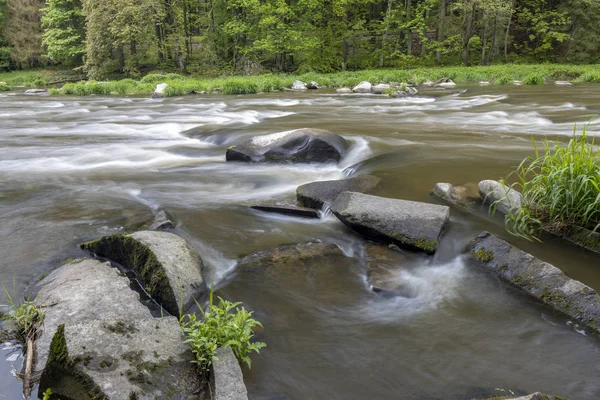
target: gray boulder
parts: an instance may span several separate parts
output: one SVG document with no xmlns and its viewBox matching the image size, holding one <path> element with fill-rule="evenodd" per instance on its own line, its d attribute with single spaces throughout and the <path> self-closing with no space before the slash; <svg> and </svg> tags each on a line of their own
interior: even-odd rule
<svg viewBox="0 0 600 400">
<path fill-rule="evenodd" d="M 391 89 L 391 87 L 389 84 L 385 84 L 381 83 L 383 84 L 374 85 L 371 89 L 372 93 L 377 94 L 382 94 L 386 91 Z"/>
<path fill-rule="evenodd" d="M 424 81 L 421 85 L 421 86 L 426 87 L 432 87 L 436 84 L 434 82 L 430 80 L 428 80 Z"/>
<path fill-rule="evenodd" d="M 457 87 L 456 86 L 456 83 L 454 82 L 449 78 L 443 78 L 445 79 L 438 80 L 435 84 L 434 86 L 436 87 L 443 88 L 448 88 L 448 89 Z"/>
<path fill-rule="evenodd" d="M 548 232 L 561 238 L 569 241 L 577 245 L 593 252 L 600 253 L 600 231 L 594 232 L 579 226 L 569 226 L 557 228 L 552 226 L 545 229 Z"/>
<path fill-rule="evenodd" d="M 352 91 L 356 93 L 371 93 L 372 89 L 372 85 L 371 83 L 367 81 L 363 81 L 353 88 Z"/>
<path fill-rule="evenodd" d="M 484 180 L 478 183 L 479 194 L 485 203 L 492 205 L 499 211 L 505 214 L 509 213 L 511 209 L 517 209 L 521 207 L 521 194 L 515 190 L 497 181 L 491 180 Z"/>
<path fill-rule="evenodd" d="M 307 87 L 306 83 L 299 80 L 295 80 L 292 85 L 292 90 L 300 91 L 307 90 Z"/>
<path fill-rule="evenodd" d="M 243 380 L 242 372 L 237 359 L 230 347 L 223 347 L 216 350 L 216 354 L 217 360 L 214 360 L 212 366 L 211 383 L 214 389 L 214 400 L 248 400 L 247 390 Z"/>
<path fill-rule="evenodd" d="M 306 87 L 307 89 L 312 90 L 321 89 L 321 87 L 317 82 L 313 81 L 311 81 Z"/>
<path fill-rule="evenodd" d="M 152 318 L 150 311 L 140 301 L 139 295 L 129 288 L 130 282 L 128 278 L 120 275 L 116 268 L 111 267 L 110 263 L 87 259 L 80 259 L 64 265 L 52 272 L 39 283 L 40 288 L 35 301 L 36 305 L 45 311 L 45 317 L 42 335 L 36 342 L 37 354 L 37 370 L 43 369 L 47 360 L 51 341 L 60 325 L 65 322 L 76 323 L 98 320 L 119 320 L 128 321 L 134 319 Z"/>
<path fill-rule="evenodd" d="M 338 88 L 340 89 L 336 89 L 336 93 L 347 94 L 352 93 L 352 89 L 348 88 Z"/>
<path fill-rule="evenodd" d="M 185 313 L 207 290 L 202 275 L 202 261 L 186 240 L 172 233 L 156 231 L 140 231 L 129 235 L 117 235 L 107 236 L 97 240 L 81 244 L 80 247 L 100 257 L 104 257 L 136 272 L 138 277 L 151 297 L 172 315 L 180 316 L 180 309 Z"/>
<path fill-rule="evenodd" d="M 171 221 L 164 210 L 159 210 L 155 215 L 154 223 L 147 229 L 151 231 L 157 230 L 161 231 L 163 230 L 174 229 L 175 227 L 174 223 Z"/>
<path fill-rule="evenodd" d="M 227 148 L 226 161 L 263 162 L 288 162 L 297 163 L 320 162 L 339 162 L 347 153 L 349 146 L 348 142 L 341 136 L 325 130 L 305 128 L 255 137 L 239 145 Z"/>
<path fill-rule="evenodd" d="M 167 87 L 168 89 L 168 84 L 164 83 L 160 83 L 162 84 L 157 84 L 156 88 L 151 97 L 151 98 L 155 99 L 157 98 L 161 98 L 165 97 L 166 91 Z"/>
<path fill-rule="evenodd" d="M 367 175 L 342 180 L 323 181 L 306 184 L 298 187 L 296 192 L 298 203 L 305 207 L 320 209 L 326 204 L 331 204 L 337 197 L 340 193 L 348 191 L 364 193 L 368 193 L 375 189 L 380 184 L 380 179 L 374 176 Z"/>
<path fill-rule="evenodd" d="M 332 212 L 346 225 L 367 238 L 376 240 L 388 244 L 392 243 L 402 248 L 433 254 L 437 251 L 439 239 L 449 219 L 449 208 L 445 206 L 373 196 L 354 192 L 344 192 L 338 196 L 331 207 Z"/>
<path fill-rule="evenodd" d="M 29 89 L 25 91 L 24 94 L 29 95 L 46 95 L 48 94 L 48 90 L 46 89 Z"/>
<path fill-rule="evenodd" d="M 573 86 L 573 83 L 566 81 L 555 81 L 555 85 L 560 86 Z"/>
<path fill-rule="evenodd" d="M 514 247 L 507 242 L 487 232 L 483 232 L 470 242 L 468 249 L 471 259 L 492 271 L 501 278 L 524 291 L 552 308 L 565 314 L 596 332 L 600 332 L 600 296 L 591 288 L 576 280 L 569 278 L 560 270 L 552 265 L 542 261 L 523 251 Z"/>
</svg>

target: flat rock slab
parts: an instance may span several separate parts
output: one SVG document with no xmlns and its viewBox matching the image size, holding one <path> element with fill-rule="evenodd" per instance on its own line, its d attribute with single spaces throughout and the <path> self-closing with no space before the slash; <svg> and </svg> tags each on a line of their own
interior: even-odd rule
<svg viewBox="0 0 600 400">
<path fill-rule="evenodd" d="M 265 212 L 294 216 L 306 218 L 312 218 L 317 219 L 319 218 L 319 214 L 318 210 L 314 208 L 300 207 L 291 205 L 287 206 L 274 205 L 272 206 L 251 206 L 252 209 L 254 209 Z"/>
<path fill-rule="evenodd" d="M 521 207 L 521 193 L 497 181 L 491 180 L 485 180 L 478 183 L 478 189 L 479 193 L 485 204 L 486 203 L 492 205 L 499 211 L 502 213 L 507 214 L 513 209 L 517 209 Z"/>
<path fill-rule="evenodd" d="M 242 372 L 237 359 L 230 347 L 223 347 L 216 350 L 217 360 L 213 361 L 212 368 L 211 380 L 214 390 L 214 400 L 248 400 L 247 390 L 243 380 Z"/>
<path fill-rule="evenodd" d="M 600 230 L 594 232 L 582 227 L 576 226 L 572 226 L 556 230 L 557 229 L 545 230 L 548 232 L 561 238 L 569 241 L 577 245 L 586 249 L 600 254 Z"/>
<path fill-rule="evenodd" d="M 480 400 L 566 400 L 565 398 L 561 397 L 544 394 L 540 392 L 536 392 L 528 395 L 516 397 L 495 396 L 490 398 L 484 399 Z"/>
<path fill-rule="evenodd" d="M 406 254 L 399 249 L 380 245 L 372 243 L 366 243 L 364 246 L 365 256 L 368 268 L 367 275 L 367 280 L 372 287 L 373 292 L 388 296 L 416 297 L 408 284 L 402 279 L 402 271 L 406 268 L 407 258 Z"/>
<path fill-rule="evenodd" d="M 348 142 L 341 136 L 325 130 L 305 128 L 255 137 L 239 145 L 228 148 L 225 156 L 227 161 L 261 162 L 286 162 L 299 163 L 322 162 L 339 162 L 347 153 L 349 146 Z"/>
<path fill-rule="evenodd" d="M 338 196 L 331 207 L 332 212 L 347 226 L 367 238 L 379 241 L 388 244 L 392 243 L 402 248 L 417 251 L 422 251 L 428 254 L 434 254 L 437 250 L 439 239 L 449 219 L 449 207 L 418 202 L 379 197 L 355 192 L 344 192 Z"/>
<path fill-rule="evenodd" d="M 333 203 L 339 194 L 346 191 L 364 193 L 368 193 L 375 189 L 382 180 L 372 175 L 364 175 L 353 178 L 341 180 L 325 181 L 315 182 L 303 185 L 297 188 L 296 195 L 300 205 L 311 208 L 322 209 L 324 205 Z"/>
<path fill-rule="evenodd" d="M 184 342 L 185 338 L 176 317 L 154 319 L 102 320 L 75 323 L 70 322 L 59 326 L 53 337 L 48 362 L 40 382 L 40 393 L 47 388 L 52 388 L 53 395 L 67 399 L 109 399 L 113 400 L 146 399 L 185 399 L 199 391 L 201 384 L 198 373 L 192 365 L 193 354 Z"/>
<path fill-rule="evenodd" d="M 172 315 L 180 316 L 180 309 L 184 313 L 206 292 L 207 288 L 202 276 L 202 261 L 186 240 L 172 233 L 157 231 L 140 231 L 129 235 L 117 235 L 107 236 L 97 240 L 81 244 L 81 248 L 90 252 L 100 257 L 104 257 L 136 272 L 138 277 L 151 297 Z"/>
<path fill-rule="evenodd" d="M 38 360 L 36 370 L 41 370 L 45 366 L 52 338 L 60 325 L 67 321 L 74 323 L 97 320 L 124 320 L 146 318 L 152 318 L 151 313 L 139 300 L 139 294 L 131 290 L 129 286 L 130 281 L 127 277 L 121 276 L 116 268 L 111 267 L 110 263 L 89 259 L 82 259 L 67 264 L 53 271 L 39 283 L 41 287 L 34 303 L 45 312 L 44 328 L 41 336 L 36 342 Z"/>
<path fill-rule="evenodd" d="M 469 247 L 470 257 L 492 271 L 500 277 L 556 310 L 565 314 L 596 332 L 600 332 L 600 296 L 591 288 L 580 282 L 566 276 L 561 270 L 526 253 L 503 240 L 487 232 L 483 232 L 470 242 Z"/>
</svg>

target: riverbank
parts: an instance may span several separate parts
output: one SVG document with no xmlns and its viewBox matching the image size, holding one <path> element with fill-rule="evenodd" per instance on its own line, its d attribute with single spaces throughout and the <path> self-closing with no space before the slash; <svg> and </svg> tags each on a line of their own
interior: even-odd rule
<svg viewBox="0 0 600 400">
<path fill-rule="evenodd" d="M 536 85 L 551 81 L 565 81 L 591 83 L 600 83 L 600 65 L 539 64 L 528 65 L 505 64 L 494 66 L 417 68 L 408 70 L 386 69 L 374 70 L 351 71 L 323 74 L 319 73 L 293 74 L 270 74 L 254 76 L 204 77 L 184 76 L 176 74 L 149 74 L 138 81 L 130 79 L 102 82 L 93 81 L 63 82 L 67 80 L 78 79 L 79 75 L 71 71 L 49 70 L 0 73 L 0 82 L 6 82 L 9 86 L 48 87 L 51 94 L 77 95 L 148 95 L 153 93 L 158 83 L 168 83 L 165 97 L 217 92 L 224 94 L 250 94 L 290 89 L 295 80 L 306 82 L 317 82 L 321 87 L 328 88 L 352 87 L 363 81 L 368 81 L 373 84 L 395 82 L 401 82 L 411 84 L 421 84 L 426 81 L 434 81 L 444 78 L 449 78 L 459 84 L 486 82 L 499 85 L 513 84 L 516 80 L 528 85 Z"/>
</svg>

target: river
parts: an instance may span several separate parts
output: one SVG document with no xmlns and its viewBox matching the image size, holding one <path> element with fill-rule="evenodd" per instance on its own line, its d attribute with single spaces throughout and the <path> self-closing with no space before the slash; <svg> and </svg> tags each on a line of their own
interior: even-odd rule
<svg viewBox="0 0 600 400">
<path fill-rule="evenodd" d="M 469 239 L 484 229 L 500 234 L 523 249 L 564 270 L 570 276 L 600 290 L 599 257 L 551 237 L 536 245 L 506 235 L 502 219 L 483 210 L 473 215 L 451 209 L 451 224 L 435 257 L 407 267 L 403 277 L 417 294 L 414 298 L 383 298 L 369 291 L 365 281 L 365 263 L 360 239 L 334 218 L 306 220 L 253 211 L 247 205 L 295 202 L 295 190 L 300 184 L 368 173 L 382 178 L 376 195 L 436 203 L 430 192 L 437 181 L 461 184 L 507 176 L 524 157 L 532 154 L 532 139 L 566 140 L 575 123 L 582 125 L 600 114 L 600 86 L 549 87 L 543 86 L 469 86 L 464 90 L 425 93 L 412 98 L 394 99 L 382 96 L 339 95 L 329 92 L 281 93 L 240 96 L 209 95 L 153 100 L 144 98 L 0 96 L 0 282 L 22 294 L 27 286 L 68 258 L 83 256 L 76 243 L 104 235 L 134 230 L 152 218 L 154 208 L 165 208 L 178 224 L 178 231 L 196 247 L 206 263 L 208 276 L 225 298 L 243 302 L 265 326 L 259 338 L 269 344 L 244 372 L 251 399 L 290 400 L 319 399 L 465 399 L 498 392 L 495 388 L 523 393 L 539 390 L 580 400 L 600 399 L 600 343 L 557 315 L 467 262 L 460 255 Z M 250 165 L 225 162 L 225 149 L 252 136 L 305 127 L 324 128 L 350 139 L 353 150 L 339 165 Z M 349 256 L 343 265 L 316 265 L 310 276 L 271 274 L 231 274 L 238 257 L 269 247 L 316 241 L 335 242 Z M 20 399 L 20 384 L 10 373 L 22 363 L 10 350 L 0 348 L 0 399 Z M 589 131 L 598 132 L 593 121 Z"/>
</svg>

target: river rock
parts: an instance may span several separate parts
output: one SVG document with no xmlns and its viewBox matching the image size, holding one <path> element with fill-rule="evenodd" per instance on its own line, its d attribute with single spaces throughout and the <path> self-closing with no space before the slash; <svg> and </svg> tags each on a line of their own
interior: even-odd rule
<svg viewBox="0 0 600 400">
<path fill-rule="evenodd" d="M 29 95 L 43 95 L 48 94 L 48 93 L 47 89 L 29 89 L 25 91 L 24 94 Z"/>
<path fill-rule="evenodd" d="M 296 130 L 276 133 L 255 137 L 239 145 L 227 148 L 226 161 L 265 162 L 288 162 L 297 163 L 320 162 L 339 162 L 347 152 L 350 144 L 341 136 L 328 131 L 319 129 L 304 128 Z"/>
<path fill-rule="evenodd" d="M 522 85 L 522 81 L 518 80 L 514 80 L 513 83 L 513 85 L 517 86 L 521 86 Z"/>
<path fill-rule="evenodd" d="M 596 332 L 600 332 L 600 296 L 591 288 L 580 282 L 566 276 L 561 270 L 526 253 L 503 240 L 487 232 L 483 232 L 470 242 L 468 248 L 469 254 L 472 259 L 492 271 L 501 278 L 524 291 L 554 309 L 565 314 Z"/>
<path fill-rule="evenodd" d="M 367 81 L 363 81 L 353 88 L 352 91 L 356 93 L 371 93 L 372 89 L 372 85 L 371 83 Z"/>
<path fill-rule="evenodd" d="M 51 341 L 60 325 L 66 322 L 77 323 L 98 320 L 119 320 L 128 321 L 134 319 L 152 318 L 150 311 L 139 300 L 139 294 L 131 290 L 129 286 L 130 282 L 128 278 L 120 275 L 116 268 L 111 267 L 110 263 L 89 259 L 81 259 L 66 264 L 52 272 L 39 283 L 40 290 L 35 300 L 35 304 L 45 311 L 44 325 L 41 337 L 36 341 L 37 355 L 37 370 L 43 369 L 47 360 Z"/>
<path fill-rule="evenodd" d="M 428 254 L 434 254 L 437 250 L 439 239 L 449 219 L 449 207 L 425 203 L 380 197 L 354 192 L 344 192 L 338 196 L 331 206 L 332 212 L 346 225 L 367 238 L 372 239 L 388 244 L 392 243 L 409 250 L 422 251 Z"/>
<path fill-rule="evenodd" d="M 488 81 L 481 81 L 477 84 L 480 86 L 489 86 L 490 84 L 490 82 Z"/>
<path fill-rule="evenodd" d="M 151 231 L 157 230 L 161 231 L 163 230 L 174 229 L 175 227 L 174 223 L 171 221 L 164 210 L 159 210 L 155 215 L 154 223 L 147 229 Z"/>
<path fill-rule="evenodd" d="M 248 400 L 247 390 L 243 380 L 242 372 L 238 361 L 230 347 L 223 347 L 216 350 L 216 355 L 217 359 L 213 361 L 212 367 L 211 382 L 214 389 L 214 400 Z"/>
<path fill-rule="evenodd" d="M 573 86 L 573 83 L 566 81 L 555 81 L 555 85 L 560 86 Z"/>
<path fill-rule="evenodd" d="M 306 83 L 299 80 L 295 80 L 292 85 L 292 90 L 300 91 L 307 90 L 307 87 Z"/>
<path fill-rule="evenodd" d="M 375 189 L 379 184 L 381 180 L 375 176 L 369 175 L 364 175 L 353 178 L 341 180 L 325 181 L 315 182 L 303 185 L 297 188 L 296 194 L 298 202 L 303 206 L 318 209 L 322 209 L 325 204 L 331 204 L 337 197 L 340 193 L 348 191 L 364 193 L 368 193 Z"/>
<path fill-rule="evenodd" d="M 155 99 L 156 98 L 161 98 L 165 97 L 166 91 L 167 87 L 168 89 L 168 84 L 164 83 L 160 83 L 162 84 L 157 84 L 156 88 L 151 97 Z"/>
<path fill-rule="evenodd" d="M 317 209 L 313 208 L 301 207 L 290 205 L 274 205 L 272 206 L 251 206 L 252 209 L 254 209 L 265 212 L 294 216 L 306 218 L 312 218 L 319 219 L 319 213 Z"/>
<path fill-rule="evenodd" d="M 478 190 L 477 186 L 473 184 L 461 185 L 456 186 L 449 183 L 437 183 L 434 188 L 432 193 L 436 196 L 448 202 L 466 207 L 470 207 L 474 205 L 478 197 Z"/>
<path fill-rule="evenodd" d="M 485 203 L 495 206 L 498 211 L 505 214 L 509 213 L 511 209 L 517 209 L 521 207 L 521 194 L 515 190 L 497 181 L 491 180 L 484 180 L 478 183 L 478 190 L 481 197 Z"/>
<path fill-rule="evenodd" d="M 425 81 L 421 84 L 421 86 L 426 87 L 432 87 L 436 84 L 430 80 L 427 80 Z"/>
<path fill-rule="evenodd" d="M 577 245 L 593 252 L 600 253 L 600 231 L 594 232 L 579 226 L 569 226 L 557 228 L 551 226 L 545 229 L 548 232 L 561 238 L 569 241 Z"/>
<path fill-rule="evenodd" d="M 91 320 L 84 322 L 69 322 L 59 325 L 53 337 L 47 364 L 40 381 L 40 394 L 50 387 L 54 396 L 67 399 L 104 399 L 119 400 L 142 399 L 185 399 L 199 391 L 201 384 L 198 374 L 192 363 L 193 355 L 188 345 L 184 343 L 185 338 L 176 317 L 135 319 L 130 317 L 126 319 L 108 320 Z M 104 301 L 114 307 L 110 298 L 105 298 Z"/>
<path fill-rule="evenodd" d="M 454 88 L 456 87 L 456 83 L 454 82 L 449 78 L 446 78 L 439 80 L 435 83 L 434 87 L 446 88 L 451 89 L 449 88 Z"/>
<path fill-rule="evenodd" d="M 307 89 L 312 90 L 321 89 L 321 87 L 317 82 L 313 81 L 311 81 L 306 87 Z"/>
<path fill-rule="evenodd" d="M 382 84 L 374 85 L 371 89 L 372 93 L 377 94 L 382 94 L 386 91 L 390 90 L 391 88 L 392 87 L 388 84 L 386 84 L 380 83 Z"/>
<path fill-rule="evenodd" d="M 336 93 L 347 94 L 351 93 L 353 92 L 351 88 L 338 88 L 340 89 L 336 89 Z"/>
<path fill-rule="evenodd" d="M 202 261 L 186 240 L 172 233 L 156 231 L 141 231 L 128 235 L 119 235 L 106 236 L 101 239 L 81 244 L 80 247 L 100 257 L 106 258 L 136 272 L 138 277 L 151 297 L 166 310 L 173 315 L 180 316 L 180 309 L 185 313 L 207 290 L 202 275 Z"/>
<path fill-rule="evenodd" d="M 371 285 L 374 292 L 387 296 L 415 297 L 416 294 L 408 284 L 402 277 L 402 272 L 406 263 L 406 254 L 394 245 L 390 247 L 371 243 L 365 243 L 364 248 L 368 271 L 367 272 L 367 281 Z"/>
</svg>

